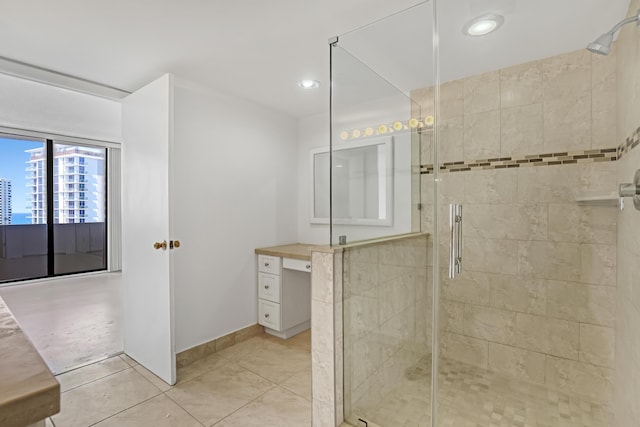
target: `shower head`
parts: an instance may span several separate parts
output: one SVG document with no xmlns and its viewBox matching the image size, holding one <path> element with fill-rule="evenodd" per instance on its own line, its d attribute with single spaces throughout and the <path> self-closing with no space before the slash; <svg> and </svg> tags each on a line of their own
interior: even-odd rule
<svg viewBox="0 0 640 427">
<path fill-rule="evenodd" d="M 609 33 L 605 33 L 600 36 L 592 42 L 587 46 L 587 50 L 593 53 L 603 55 L 608 55 L 610 51 L 611 45 L 613 41 L 613 34 Z"/>
<path fill-rule="evenodd" d="M 593 53 L 603 55 L 608 55 L 610 51 L 613 40 L 614 34 L 623 26 L 629 23 L 634 22 L 638 25 L 640 25 L 640 10 L 638 10 L 634 16 L 625 19 L 621 21 L 617 24 L 608 32 L 603 34 L 587 46 L 587 50 Z"/>
</svg>

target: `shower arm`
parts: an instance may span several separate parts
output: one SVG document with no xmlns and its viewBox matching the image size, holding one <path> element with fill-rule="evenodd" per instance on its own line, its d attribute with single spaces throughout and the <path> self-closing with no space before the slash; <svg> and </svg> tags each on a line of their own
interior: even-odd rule
<svg viewBox="0 0 640 427">
<path fill-rule="evenodd" d="M 620 28 L 629 23 L 636 22 L 638 26 L 639 24 L 640 26 L 640 10 L 638 10 L 634 16 L 627 18 L 623 20 L 617 24 L 608 32 L 605 34 L 609 34 L 614 35 Z"/>
</svg>

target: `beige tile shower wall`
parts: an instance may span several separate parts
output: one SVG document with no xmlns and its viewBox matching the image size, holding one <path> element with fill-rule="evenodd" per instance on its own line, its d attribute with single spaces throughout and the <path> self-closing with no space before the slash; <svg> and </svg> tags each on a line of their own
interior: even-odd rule
<svg viewBox="0 0 640 427">
<path fill-rule="evenodd" d="M 638 279 L 640 267 L 640 213 L 633 208 L 629 199 L 625 210 L 619 213 L 617 250 L 618 254 L 617 271 L 618 279 L 616 321 L 616 349 L 615 400 L 616 425 L 620 427 L 640 425 L 640 336 L 638 325 L 640 325 L 640 283 Z M 621 30 L 617 43 L 618 57 L 618 110 L 618 139 L 621 144 L 640 126 L 640 33 L 636 26 L 628 25 Z M 640 148 L 636 147 L 624 155 L 619 162 L 619 182 L 631 182 L 636 169 L 640 166 Z M 627 16 L 633 15 L 640 7 L 640 0 L 632 0 Z"/>
<path fill-rule="evenodd" d="M 582 50 L 441 84 L 440 92 L 441 102 L 439 131 L 440 143 L 440 162 L 446 162 L 604 148 L 617 147 L 619 143 L 616 137 L 616 47 L 609 56 L 598 56 Z M 411 96 L 420 106 L 420 111 L 412 111 L 414 118 L 433 113 L 433 88 L 413 90 Z M 422 163 L 431 163 L 431 149 L 426 143 L 422 151 Z"/>
<path fill-rule="evenodd" d="M 612 402 L 615 355 L 617 209 L 613 206 L 583 205 L 574 201 L 577 196 L 612 193 L 616 190 L 617 162 L 600 162 L 494 170 L 478 170 L 440 174 L 440 267 L 448 266 L 448 203 L 463 203 L 464 274 L 454 280 L 448 280 L 444 268 L 441 274 L 441 355 L 527 381 L 578 394 L 603 402 Z M 448 83 L 442 85 L 440 140 L 441 163 L 445 162 L 616 147 L 616 53 L 606 58 L 595 57 L 583 50 Z M 422 175 L 423 231 L 432 233 L 433 174 Z M 422 111 L 429 111 L 430 90 L 418 92 L 423 104 Z M 422 156 L 428 159 L 430 147 L 423 147 Z"/>
<path fill-rule="evenodd" d="M 575 202 L 575 198 L 597 185 L 610 190 L 615 188 L 617 177 L 617 163 L 610 162 L 526 168 L 515 170 L 491 170 L 441 174 L 441 198 L 447 202 L 463 203 L 463 275 L 450 281 L 442 268 L 441 304 L 442 356 L 487 368 L 534 383 L 544 384 L 607 402 L 611 400 L 615 355 L 616 283 L 616 207 L 584 205 Z M 443 204 L 440 211 L 441 229 L 440 268 L 448 266 L 447 205 Z M 424 174 L 425 200 L 429 196 L 432 177 Z M 425 223 L 429 222 L 432 206 L 426 206 Z"/>
<path fill-rule="evenodd" d="M 345 410 L 346 418 L 356 425 L 358 417 L 365 417 L 376 408 L 378 403 L 405 378 L 405 373 L 417 364 L 423 357 L 430 357 L 431 327 L 431 311 L 430 284 L 427 268 L 427 236 L 421 236 L 364 246 L 344 249 L 344 352 Z"/>
</svg>

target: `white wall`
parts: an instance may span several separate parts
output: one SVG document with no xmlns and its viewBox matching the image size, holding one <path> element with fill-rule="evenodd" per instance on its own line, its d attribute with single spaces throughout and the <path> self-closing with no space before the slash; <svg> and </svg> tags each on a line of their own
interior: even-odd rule
<svg viewBox="0 0 640 427">
<path fill-rule="evenodd" d="M 121 136 L 121 107 L 120 102 L 48 85 L 3 74 L 0 74 L 0 126 L 82 138 L 95 139 L 113 142 L 120 142 Z"/>
<path fill-rule="evenodd" d="M 173 157 L 174 183 L 174 216 L 175 238 L 180 239 L 183 246 L 175 254 L 176 351 L 179 352 L 250 325 L 257 323 L 256 262 L 254 248 L 296 242 L 297 238 L 297 121 L 280 113 L 241 99 L 199 87 L 176 78 L 175 103 L 175 148 Z"/>
</svg>

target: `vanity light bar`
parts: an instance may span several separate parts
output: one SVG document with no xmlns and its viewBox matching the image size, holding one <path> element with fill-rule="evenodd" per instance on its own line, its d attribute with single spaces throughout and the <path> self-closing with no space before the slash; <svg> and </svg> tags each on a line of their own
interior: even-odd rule
<svg viewBox="0 0 640 427">
<path fill-rule="evenodd" d="M 396 121 L 392 123 L 385 123 L 381 124 L 376 128 L 370 127 L 353 129 L 349 131 L 345 130 L 340 133 L 341 140 L 357 139 L 363 137 L 378 136 L 411 129 L 419 129 L 424 128 L 431 129 L 434 124 L 434 117 L 429 115 L 423 118 L 425 119 L 412 118 L 405 122 L 401 121 Z"/>
</svg>

